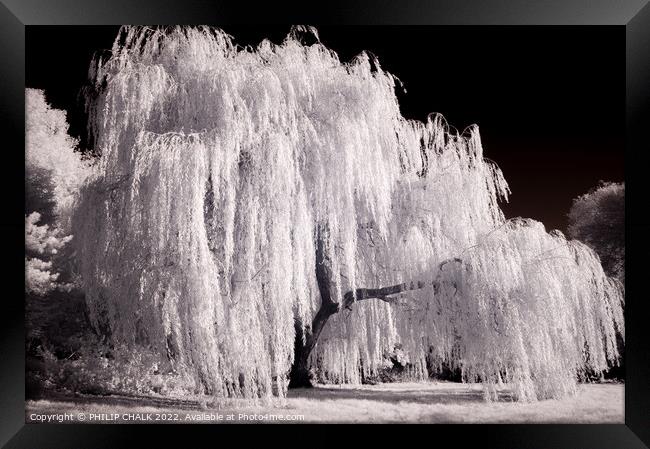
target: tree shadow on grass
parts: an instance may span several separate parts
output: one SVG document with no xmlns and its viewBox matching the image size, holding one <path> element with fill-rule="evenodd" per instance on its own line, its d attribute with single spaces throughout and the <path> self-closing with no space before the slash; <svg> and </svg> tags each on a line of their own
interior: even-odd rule
<svg viewBox="0 0 650 449">
<path fill-rule="evenodd" d="M 367 388 L 343 388 L 336 386 L 322 386 L 308 389 L 302 388 L 289 391 L 288 398 L 299 398 L 317 400 L 361 400 L 378 401 L 390 403 L 399 403 L 403 402 L 421 404 L 454 404 L 485 403 L 485 397 L 483 391 L 478 389 L 463 388 L 459 383 L 459 387 L 435 389 L 417 387 L 400 389 Z M 499 391 L 496 402 L 514 402 L 514 397 L 510 391 Z"/>
<path fill-rule="evenodd" d="M 135 407 L 174 408 L 185 410 L 201 410 L 205 408 L 196 400 L 167 397 L 160 397 L 141 395 L 125 395 L 121 394 L 109 395 L 77 395 L 50 393 L 40 398 L 54 403 L 59 402 L 73 403 L 79 405 L 103 405 Z"/>
<path fill-rule="evenodd" d="M 443 384 L 438 386 L 426 385 L 408 387 L 394 383 L 395 388 L 367 386 L 358 388 L 320 385 L 314 388 L 301 388 L 288 390 L 288 399 L 305 399 L 319 401 L 357 400 L 375 401 L 393 404 L 406 403 L 431 405 L 440 404 L 460 405 L 485 403 L 484 395 L 482 390 L 461 384 Z M 183 410 L 201 410 L 205 408 L 198 400 L 164 397 L 158 397 L 142 395 L 81 395 L 59 394 L 51 392 L 42 398 L 55 403 L 60 402 L 72 403 L 81 406 L 88 406 L 97 404 L 114 406 L 135 407 L 173 408 Z M 511 392 L 504 390 L 499 392 L 497 402 L 514 402 Z"/>
</svg>

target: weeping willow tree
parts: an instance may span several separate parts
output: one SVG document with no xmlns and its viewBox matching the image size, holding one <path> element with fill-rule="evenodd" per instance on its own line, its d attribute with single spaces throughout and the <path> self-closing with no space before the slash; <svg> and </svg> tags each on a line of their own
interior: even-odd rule
<svg viewBox="0 0 650 449">
<path fill-rule="evenodd" d="M 500 384 L 507 383 L 522 401 L 557 397 L 573 392 L 584 371 L 602 371 L 617 360 L 616 332 L 623 332 L 622 287 L 604 274 L 597 256 L 587 247 L 530 220 L 506 220 L 497 203 L 510 193 L 499 168 L 484 157 L 477 126 L 460 133 L 434 114 L 425 123 L 402 118 L 395 92 L 397 80 L 364 52 L 346 64 L 322 44 L 304 45 L 301 36 L 316 30 L 295 28 L 279 46 L 265 40 L 255 48 L 238 46 L 219 29 L 123 27 L 108 57 L 98 58 L 91 69 L 90 127 L 101 156 L 96 175 L 83 186 L 73 222 L 80 276 L 93 325 L 115 344 L 147 347 L 162 354 L 204 392 L 219 397 L 265 397 L 285 394 L 289 383 L 305 385 L 311 368 L 317 368 L 326 381 L 353 383 L 381 368 L 385 351 L 400 343 L 416 375 L 427 376 L 426 357 L 431 354 L 461 369 L 465 380 L 483 382 L 489 398 Z"/>
</svg>

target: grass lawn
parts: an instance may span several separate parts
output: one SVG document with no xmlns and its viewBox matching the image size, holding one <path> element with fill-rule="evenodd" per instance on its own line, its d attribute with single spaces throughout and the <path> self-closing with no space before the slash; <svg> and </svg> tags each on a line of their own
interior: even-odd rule
<svg viewBox="0 0 650 449">
<path fill-rule="evenodd" d="M 26 402 L 26 421 L 45 420 L 68 422 L 156 423 L 173 422 L 183 423 L 194 422 L 212 423 L 233 422 L 241 423 L 260 422 L 328 422 L 381 423 L 402 422 L 425 423 L 624 423 L 624 385 L 612 383 L 596 384 L 582 384 L 576 396 L 558 400 L 549 400 L 532 403 L 517 403 L 509 401 L 507 391 L 503 392 L 503 399 L 496 402 L 484 402 L 480 385 L 442 382 L 421 383 L 400 383 L 353 386 L 321 386 L 311 389 L 290 390 L 288 398 L 265 404 L 253 405 L 234 401 L 218 404 L 210 404 L 200 400 L 185 400 L 153 397 L 139 398 L 117 396 L 101 397 L 83 396 L 31 401 Z"/>
</svg>

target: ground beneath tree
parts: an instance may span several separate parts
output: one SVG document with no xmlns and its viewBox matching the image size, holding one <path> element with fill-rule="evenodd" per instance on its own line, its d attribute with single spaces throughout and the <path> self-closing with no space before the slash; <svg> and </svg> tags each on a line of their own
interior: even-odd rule
<svg viewBox="0 0 650 449">
<path fill-rule="evenodd" d="M 212 423 L 229 422 L 335 422 L 376 423 L 399 422 L 428 423 L 624 423 L 624 385 L 611 383 L 599 384 L 582 384 L 577 396 L 558 400 L 548 400 L 535 403 L 512 403 L 507 390 L 503 391 L 498 402 L 484 402 L 480 385 L 439 382 L 423 383 L 401 383 L 355 386 L 321 386 L 311 389 L 291 390 L 287 399 L 274 404 L 250 406 L 243 403 L 207 404 L 199 400 L 181 400 L 165 398 L 112 396 L 102 398 L 87 396 L 28 401 L 26 408 L 26 421 L 50 419 L 54 421 L 71 422 L 177 422 L 181 423 L 196 422 Z"/>
</svg>

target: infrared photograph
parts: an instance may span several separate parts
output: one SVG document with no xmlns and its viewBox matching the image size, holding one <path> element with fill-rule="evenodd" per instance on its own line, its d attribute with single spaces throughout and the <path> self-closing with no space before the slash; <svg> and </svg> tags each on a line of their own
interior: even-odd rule
<svg viewBox="0 0 650 449">
<path fill-rule="evenodd" d="M 25 422 L 30 423 L 553 423 L 623 424 L 625 420 L 625 29 L 607 26 L 336 26 L 332 25 L 78 26 L 29 25 L 25 29 Z"/>
</svg>

